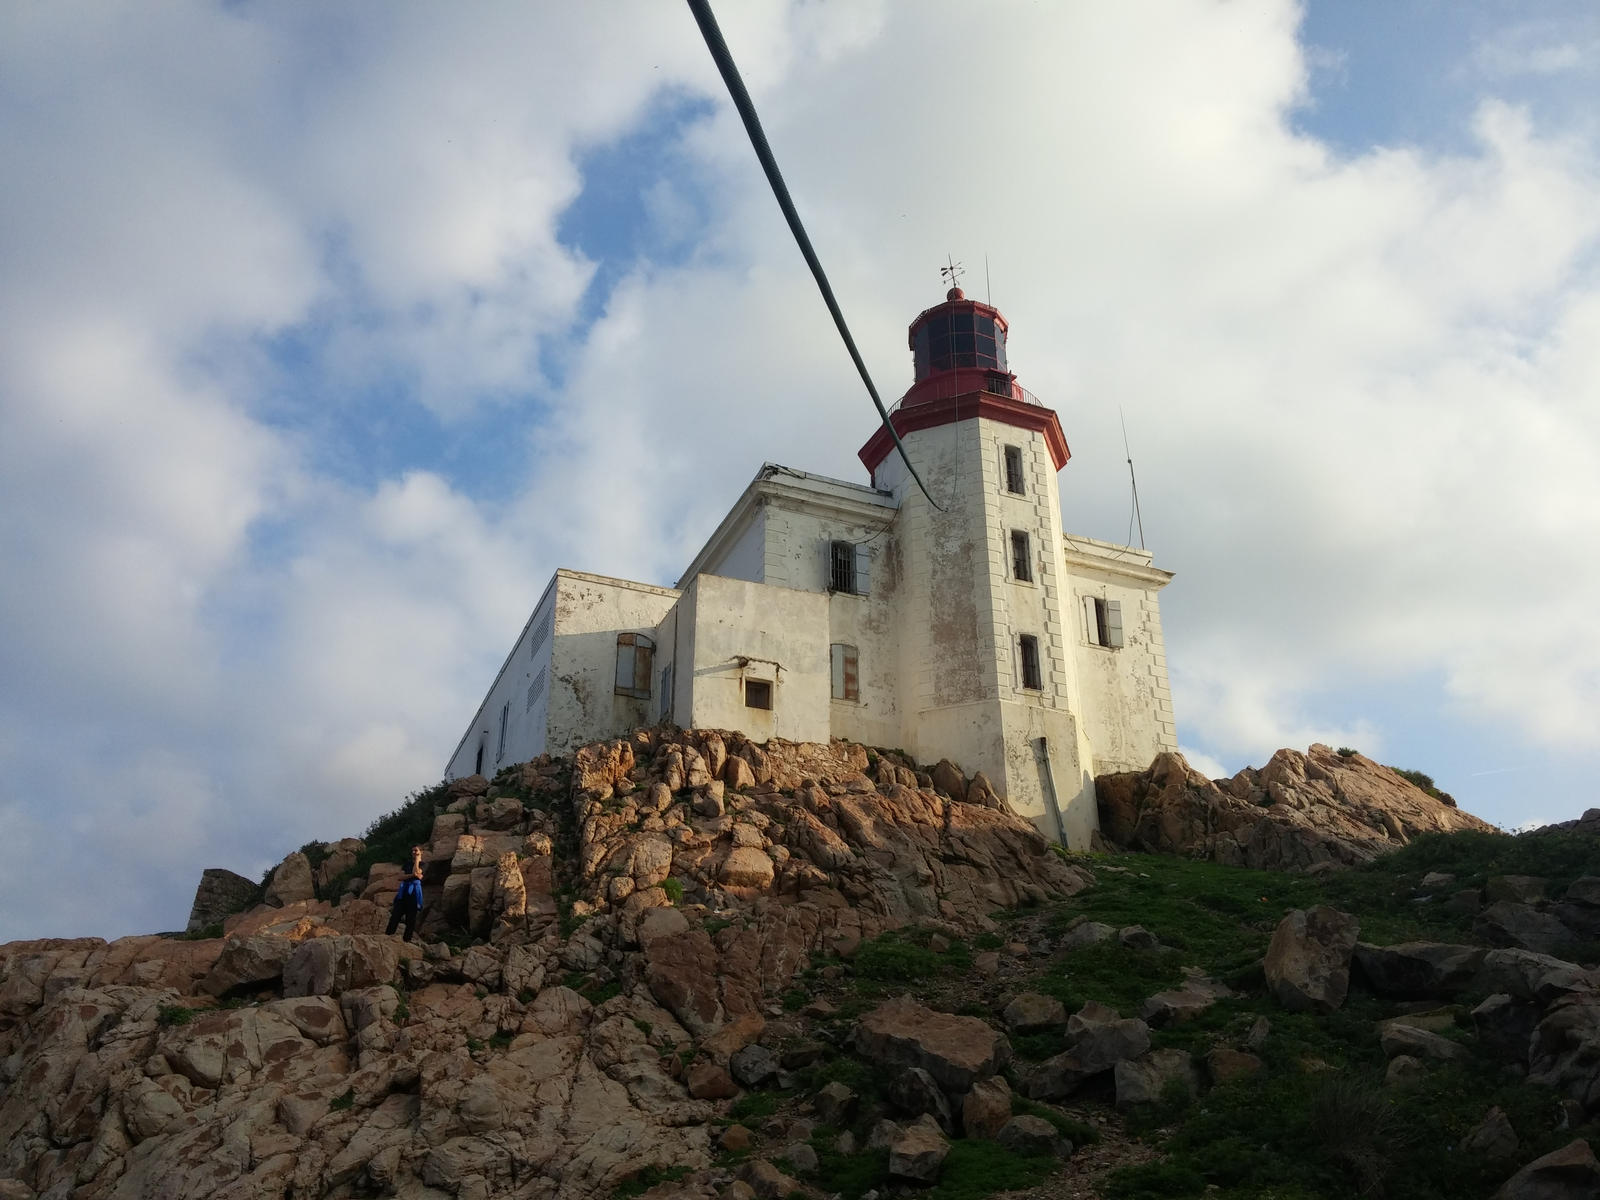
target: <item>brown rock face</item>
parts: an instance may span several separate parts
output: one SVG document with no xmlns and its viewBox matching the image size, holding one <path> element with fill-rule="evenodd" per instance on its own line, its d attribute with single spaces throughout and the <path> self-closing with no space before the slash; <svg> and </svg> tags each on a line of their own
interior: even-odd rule
<svg viewBox="0 0 1600 1200">
<path fill-rule="evenodd" d="M 305 855 L 297 851 L 288 856 L 274 871 L 266 887 L 265 897 L 266 903 L 280 906 L 315 898 L 315 886 L 309 861 Z"/>
<path fill-rule="evenodd" d="M 1494 827 L 1422 791 L 1392 769 L 1357 754 L 1345 758 L 1319 743 L 1305 753 L 1280 749 L 1263 769 L 1247 768 L 1228 780 L 1210 781 L 1197 773 L 1176 753 L 1161 754 L 1146 771 L 1098 776 L 1095 782 L 1102 836 L 1123 848 L 1207 858 L 1220 863 L 1262 869 L 1301 871 L 1324 864 L 1360 864 L 1403 844 L 1418 833 L 1473 829 L 1492 833 Z"/>
<path fill-rule="evenodd" d="M 933 921 L 950 940 L 988 929 L 992 911 L 1067 896 L 1089 885 L 1027 822 L 990 802 L 978 782 L 943 797 L 903 764 L 850 745 L 751 744 L 737 734 L 648 728 L 565 759 L 539 758 L 496 776 L 455 781 L 426 838 L 422 947 L 381 935 L 402 867 L 379 863 L 336 899 L 314 900 L 305 855 L 291 855 L 275 873 L 274 902 L 226 917 L 227 938 L 42 941 L 0 947 L 0 1176 L 30 1196 L 208 1198 L 296 1195 L 538 1195 L 547 1200 L 605 1200 L 646 1167 L 705 1169 L 713 1162 L 712 1119 L 738 1082 L 763 1086 L 822 1052 L 793 1036 L 804 1016 L 765 1018 L 811 956 L 834 948 L 845 957 L 886 930 Z M 862 1036 L 905 1098 L 933 1111 L 932 1123 L 899 1130 L 903 1170 L 930 1179 L 946 1144 L 937 1127 L 961 1099 L 968 1127 L 1004 1128 L 1010 1097 L 996 1073 L 1010 1046 L 981 1020 L 891 1006 L 863 1023 Z M 724 1193 L 783 1198 L 800 1185 L 766 1163 Z M 323 844 L 325 886 L 357 860 L 359 841 Z M 804 1134 L 763 1132 L 791 1166 L 808 1171 Z M 652 1195 L 711 1200 L 705 1184 L 685 1182 Z M 211 1001 L 242 994 L 261 1002 L 223 1010 Z M 856 1099 L 845 1090 L 833 1096 L 841 1113 Z"/>
<path fill-rule="evenodd" d="M 1295 1011 L 1332 1011 L 1342 1005 L 1348 989 L 1351 956 L 1356 943 L 1358 924 L 1356 919 L 1324 905 L 1305 911 L 1293 910 L 1278 924 L 1268 948 L 1264 966 L 1268 987 L 1281 1005 Z"/>
<path fill-rule="evenodd" d="M 857 1051 L 871 1060 L 891 1066 L 925 1069 L 945 1090 L 957 1093 L 968 1091 L 976 1081 L 990 1077 L 1010 1059 L 1010 1046 L 1005 1037 L 977 1018 L 935 1012 L 904 996 L 883 1003 L 862 1018 L 853 1035 Z"/>
</svg>

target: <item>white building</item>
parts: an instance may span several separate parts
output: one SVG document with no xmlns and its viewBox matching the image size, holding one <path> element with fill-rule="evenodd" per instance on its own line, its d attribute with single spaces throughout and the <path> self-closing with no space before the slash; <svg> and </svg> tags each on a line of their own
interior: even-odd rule
<svg viewBox="0 0 1600 1200">
<path fill-rule="evenodd" d="M 447 778 L 484 772 L 546 752 L 557 753 L 652 722 L 740 730 L 752 738 L 825 741 L 831 736 L 905 751 L 922 763 L 949 757 L 970 773 L 981 769 L 1010 804 L 1055 840 L 1083 849 L 1096 825 L 1094 774 L 1142 768 L 1176 741 L 1157 595 L 1172 577 L 1144 551 L 1063 533 L 1056 476 L 1070 455 L 1057 415 L 1020 387 L 1005 365 L 1006 322 L 997 310 L 951 289 L 947 301 L 919 315 L 910 330 L 916 380 L 892 411 L 890 420 L 939 508 L 924 497 L 881 426 L 860 451 L 870 487 L 765 464 L 672 589 L 562 569 L 555 573 L 447 766 Z"/>
</svg>

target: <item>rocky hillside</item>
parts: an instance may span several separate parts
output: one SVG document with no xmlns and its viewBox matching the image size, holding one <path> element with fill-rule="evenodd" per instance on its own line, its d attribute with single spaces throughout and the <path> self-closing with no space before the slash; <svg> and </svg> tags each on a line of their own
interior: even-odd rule
<svg viewBox="0 0 1600 1200">
<path fill-rule="evenodd" d="M 1493 830 L 1491 825 L 1457 808 L 1449 796 L 1422 790 L 1403 774 L 1355 752 L 1314 744 L 1307 753 L 1280 749 L 1263 768 L 1246 768 L 1230 779 L 1211 781 L 1194 771 L 1178 753 L 1161 754 L 1146 771 L 1102 776 L 1095 781 L 1102 834 L 1112 846 L 1203 858 L 1219 863 L 1264 869 L 1303 871 L 1369 862 L 1422 834 Z"/>
<path fill-rule="evenodd" d="M 1600 914 L 1595 840 L 1576 830 L 1557 846 L 1471 831 L 1428 839 L 1408 815 L 1375 865 L 1293 874 L 1134 854 L 1067 860 L 1006 809 L 986 781 L 850 746 L 751 745 L 733 734 L 640 731 L 628 739 L 423 792 L 358 839 L 307 847 L 285 859 L 262 889 L 225 872 L 206 873 L 189 936 L 23 942 L 0 947 L 0 1197 L 624 1197 L 781 1200 L 926 1191 L 931 1200 L 973 1200 L 1011 1187 L 1057 1196 L 1417 1196 L 1594 1197 L 1600 1174 L 1589 1148 L 1600 1103 L 1600 997 L 1592 971 Z M 404 847 L 425 843 L 427 913 L 419 946 L 381 933 Z"/>
</svg>

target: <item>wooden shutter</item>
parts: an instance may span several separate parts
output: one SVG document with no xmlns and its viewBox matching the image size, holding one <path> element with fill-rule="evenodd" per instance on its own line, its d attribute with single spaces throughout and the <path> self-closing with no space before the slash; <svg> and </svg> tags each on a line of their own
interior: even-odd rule
<svg viewBox="0 0 1600 1200">
<path fill-rule="evenodd" d="M 1106 615 L 1107 635 L 1105 644 L 1112 647 L 1122 647 L 1124 643 L 1123 628 L 1120 607 L 1120 601 L 1110 600 L 1106 602 Z"/>
<path fill-rule="evenodd" d="M 1087 641 L 1091 644 L 1100 644 L 1098 618 L 1096 608 L 1096 597 L 1086 595 L 1082 597 Z"/>
<path fill-rule="evenodd" d="M 865 596 L 869 594 L 870 571 L 870 558 L 869 547 L 864 544 L 857 544 L 854 548 L 854 590 L 856 594 Z"/>
</svg>

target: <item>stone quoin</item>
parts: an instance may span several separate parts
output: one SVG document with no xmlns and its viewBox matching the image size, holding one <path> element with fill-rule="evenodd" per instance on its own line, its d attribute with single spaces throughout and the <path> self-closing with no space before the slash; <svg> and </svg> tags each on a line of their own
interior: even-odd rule
<svg viewBox="0 0 1600 1200">
<path fill-rule="evenodd" d="M 859 451 L 871 483 L 848 482 L 765 463 L 672 589 L 565 569 L 556 571 L 448 763 L 446 778 L 470 776 L 663 721 L 685 727 L 736 729 L 753 739 L 825 742 L 831 737 L 904 750 L 921 763 L 949 759 L 975 774 L 1051 839 L 1085 850 L 1097 826 L 1094 775 L 1142 769 L 1177 743 L 1157 596 L 1173 575 L 1154 566 L 1151 553 L 1063 532 L 1057 476 L 1071 455 L 1058 416 L 1018 384 L 1006 361 L 1007 320 L 997 310 L 954 289 L 909 326 L 915 381 L 890 413 L 896 431 L 938 507 L 928 503 L 881 426 Z"/>
</svg>

